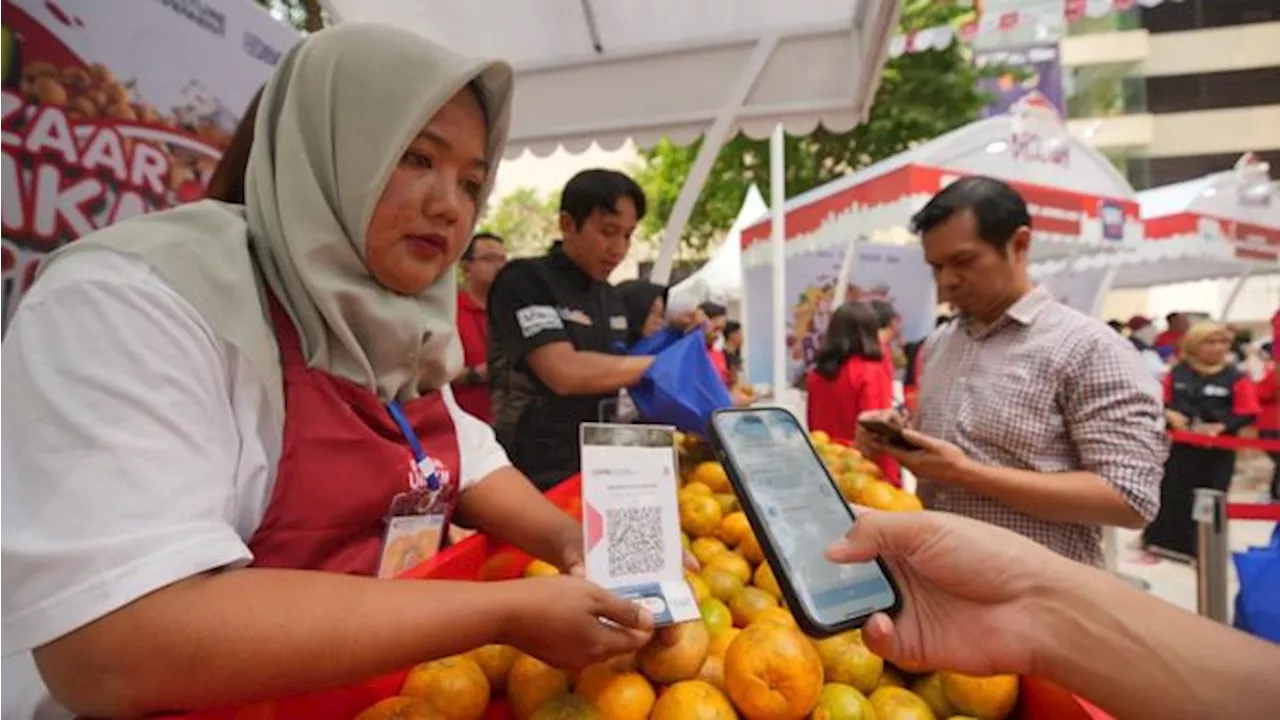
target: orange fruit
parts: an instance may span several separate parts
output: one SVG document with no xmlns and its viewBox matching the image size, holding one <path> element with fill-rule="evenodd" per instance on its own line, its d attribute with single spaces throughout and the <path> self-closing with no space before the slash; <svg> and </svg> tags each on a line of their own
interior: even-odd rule
<svg viewBox="0 0 1280 720">
<path fill-rule="evenodd" d="M 706 583 L 713 598 L 726 602 L 731 598 L 733 594 L 744 587 L 744 582 L 735 574 L 723 568 L 705 567 L 698 573 Z"/>
<path fill-rule="evenodd" d="M 885 482 L 876 481 L 867 485 L 859 495 L 857 502 L 865 506 L 880 510 L 893 511 L 898 502 L 897 489 Z"/>
<path fill-rule="evenodd" d="M 723 602 L 715 598 L 709 598 L 698 605 L 701 616 L 711 637 L 714 638 L 725 631 L 734 627 L 734 619 L 731 609 Z"/>
<path fill-rule="evenodd" d="M 738 511 L 730 513 L 725 516 L 719 529 L 717 535 L 727 546 L 737 546 L 747 534 L 752 531 L 745 513 Z"/>
<path fill-rule="evenodd" d="M 810 641 L 796 629 L 773 623 L 748 626 L 731 644 L 725 656 L 725 690 L 736 706 L 751 720 L 793 720 L 808 715 L 817 703 L 823 682 L 822 662 Z"/>
<path fill-rule="evenodd" d="M 681 540 L 682 548 L 687 551 L 692 551 L 692 547 L 690 537 L 685 533 L 681 531 Z"/>
<path fill-rule="evenodd" d="M 811 442 L 816 446 L 820 446 L 828 444 L 831 442 L 831 438 L 827 432 L 819 430 L 815 430 L 810 433 Z"/>
<path fill-rule="evenodd" d="M 952 672 L 941 672 L 940 677 L 941 685 L 946 698 L 958 713 L 972 716 L 984 720 L 1002 720 L 1010 714 L 1016 704 L 1018 696 L 1018 677 L 1014 675 L 997 675 L 986 677 L 975 677 Z"/>
<path fill-rule="evenodd" d="M 551 564 L 541 560 L 534 559 L 529 563 L 524 572 L 524 577 L 538 577 L 555 576 L 561 574 L 560 570 Z"/>
<path fill-rule="evenodd" d="M 737 547 L 737 550 L 750 564 L 757 565 L 764 562 L 765 558 L 764 552 L 756 536 L 752 533 L 748 533 Z"/>
<path fill-rule="evenodd" d="M 740 505 L 736 496 L 730 493 L 714 493 L 713 497 L 721 507 L 722 513 L 726 515 L 740 510 Z"/>
<path fill-rule="evenodd" d="M 924 700 L 904 688 L 888 686 L 879 688 L 872 693 L 869 699 L 878 720 L 936 720 L 935 716 Z"/>
<path fill-rule="evenodd" d="M 851 686 L 834 683 L 828 683 L 822 687 L 817 705 L 810 716 L 811 720 L 876 720 L 875 712 L 866 696 Z"/>
<path fill-rule="evenodd" d="M 875 477 L 865 473 L 852 471 L 839 474 L 835 478 L 837 487 L 846 502 L 859 502 L 862 494 L 871 484 L 878 481 Z"/>
<path fill-rule="evenodd" d="M 775 598 L 781 600 L 782 596 L 782 591 L 774 574 L 771 567 L 768 563 L 761 563 L 757 568 L 753 577 L 753 584 L 757 587 L 767 592 Z"/>
<path fill-rule="evenodd" d="M 924 510 L 923 505 L 918 496 L 904 490 L 896 489 L 896 497 L 894 510 L 901 512 L 920 512 Z"/>
<path fill-rule="evenodd" d="M 548 701 L 537 709 L 529 720 L 601 720 L 601 715 L 593 705 L 584 699 L 573 695 L 562 695 Z"/>
<path fill-rule="evenodd" d="M 711 559 L 720 554 L 729 552 L 728 548 L 722 540 L 712 537 L 699 537 L 691 542 L 691 551 L 700 564 L 705 567 Z"/>
<path fill-rule="evenodd" d="M 740 628 L 729 627 L 717 634 L 713 634 L 711 640 L 708 651 L 709 655 L 724 656 L 733 640 L 742 632 Z"/>
<path fill-rule="evenodd" d="M 587 666 L 579 673 L 574 683 L 574 693 L 594 703 L 597 696 L 604 687 L 616 677 L 627 671 L 608 661 L 604 661 Z"/>
<path fill-rule="evenodd" d="M 485 645 L 468 653 L 469 657 L 474 660 L 484 673 L 489 683 L 491 695 L 500 695 L 505 690 L 507 677 L 514 662 L 519 655 L 519 651 L 512 647 L 503 645 Z"/>
<path fill-rule="evenodd" d="M 684 570 L 684 576 L 696 603 L 700 604 L 711 597 L 711 592 L 706 582 L 698 575 L 688 570 Z"/>
<path fill-rule="evenodd" d="M 711 487 L 702 482 L 692 481 L 683 486 L 678 494 L 681 496 L 700 496 L 711 497 L 714 493 Z"/>
<path fill-rule="evenodd" d="M 723 691 L 724 685 L 724 662 L 722 656 L 714 655 L 708 655 L 701 669 L 698 674 L 697 679 L 704 681 Z"/>
<path fill-rule="evenodd" d="M 946 697 L 942 685 L 940 673 L 932 673 L 916 680 L 911 686 L 911 690 L 927 704 L 935 715 L 940 718 L 949 718 L 955 714 L 955 710 Z"/>
<path fill-rule="evenodd" d="M 704 461 L 695 466 L 690 476 L 691 482 L 704 484 L 716 493 L 732 493 L 732 488 L 728 476 L 724 468 L 718 461 Z"/>
<path fill-rule="evenodd" d="M 400 696 L 393 696 L 382 700 L 366 709 L 356 716 L 355 720 L 441 720 L 444 716 L 438 713 L 434 707 L 425 700 Z"/>
<path fill-rule="evenodd" d="M 637 652 L 637 664 L 641 672 L 654 683 L 666 684 L 695 678 L 707 657 L 710 640 L 710 634 L 705 624 L 699 620 L 673 625 L 656 634 L 652 640 Z"/>
<path fill-rule="evenodd" d="M 897 669 L 886 665 L 877 684 L 877 688 L 886 687 L 891 687 L 906 688 L 906 681 L 902 673 Z"/>
<path fill-rule="evenodd" d="M 795 619 L 787 608 L 779 606 L 775 608 L 770 608 L 759 614 L 752 625 L 765 625 L 772 624 L 799 630 L 798 624 Z"/>
<path fill-rule="evenodd" d="M 729 552 L 713 556 L 707 563 L 707 569 L 721 569 L 734 575 L 738 580 L 740 584 L 744 585 L 751 581 L 752 569 L 749 563 L 740 555 Z"/>
<path fill-rule="evenodd" d="M 728 607 L 732 614 L 733 624 L 738 627 L 746 627 L 753 623 L 765 610 L 778 607 L 777 599 L 765 591 L 754 587 L 745 587 L 731 597 Z"/>
<path fill-rule="evenodd" d="M 720 525 L 723 513 L 719 505 L 714 498 L 707 496 L 689 496 L 680 502 L 680 514 L 681 528 L 695 538 L 713 535 Z"/>
<path fill-rule="evenodd" d="M 587 698 L 598 711 L 601 720 L 647 720 L 656 700 L 656 693 L 647 679 L 637 672 L 622 672 L 611 676 L 595 690 L 594 696 Z"/>
<path fill-rule="evenodd" d="M 826 681 L 849 685 L 864 693 L 870 693 L 875 689 L 884 670 L 884 660 L 866 648 L 859 630 L 851 630 L 814 642 L 822 663 Z"/>
<path fill-rule="evenodd" d="M 649 720 L 737 720 L 738 716 L 732 705 L 722 692 L 709 683 L 699 680 L 692 680 L 673 684 L 661 693 L 651 715 Z"/>
<path fill-rule="evenodd" d="M 420 699 L 433 705 L 443 720 L 479 720 L 484 717 L 489 702 L 490 688 L 485 673 L 477 662 L 465 655 L 458 655 L 428 662 L 415 666 L 409 673 L 399 693 L 403 696 Z"/>
<path fill-rule="evenodd" d="M 507 680 L 507 701 L 515 720 L 530 720 L 536 710 L 551 700 L 569 693 L 570 680 L 566 673 L 530 656 L 521 655 L 513 664 Z"/>
</svg>

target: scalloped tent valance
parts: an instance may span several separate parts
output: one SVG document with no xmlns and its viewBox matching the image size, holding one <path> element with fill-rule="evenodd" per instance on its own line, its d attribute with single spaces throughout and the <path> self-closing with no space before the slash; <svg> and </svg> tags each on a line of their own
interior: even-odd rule
<svg viewBox="0 0 1280 720">
<path fill-rule="evenodd" d="M 379 22 L 409 28 L 463 52 L 509 60 L 518 73 L 508 158 L 530 151 L 543 156 L 561 147 L 576 153 L 596 143 L 609 150 L 629 140 L 644 148 L 665 137 L 684 145 L 709 132 L 717 119 L 732 109 L 732 129 L 763 139 L 780 122 L 791 134 L 807 134 L 820 124 L 837 133 L 852 128 L 867 116 L 899 10 L 892 0 L 812 0 L 791 4 L 770 0 L 528 0 L 521 2 L 499 0 L 321 0 L 334 20 Z M 735 88 L 744 89 L 739 102 Z"/>
</svg>

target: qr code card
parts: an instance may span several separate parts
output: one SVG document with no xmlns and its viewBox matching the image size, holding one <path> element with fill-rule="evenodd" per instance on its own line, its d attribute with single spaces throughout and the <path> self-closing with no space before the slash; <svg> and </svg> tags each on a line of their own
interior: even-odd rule
<svg viewBox="0 0 1280 720">
<path fill-rule="evenodd" d="M 680 536 L 674 427 L 586 423 L 581 426 L 582 485 L 587 578 L 624 597 L 633 598 L 651 611 L 660 626 L 696 619 L 700 613 L 683 573 L 683 554 Z"/>
</svg>

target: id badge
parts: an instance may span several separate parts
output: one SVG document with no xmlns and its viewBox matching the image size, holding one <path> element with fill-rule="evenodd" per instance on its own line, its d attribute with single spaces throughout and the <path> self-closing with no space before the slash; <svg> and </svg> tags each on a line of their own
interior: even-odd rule
<svg viewBox="0 0 1280 720">
<path fill-rule="evenodd" d="M 419 467 L 410 490 L 395 495 L 388 510 L 378 574 L 379 579 L 395 577 L 429 559 L 439 552 L 445 544 L 453 507 L 456 500 L 456 487 L 450 482 L 443 483 L 435 489 L 430 488 L 423 473 L 424 468 Z M 423 463 L 432 463 L 428 457 Z"/>
</svg>

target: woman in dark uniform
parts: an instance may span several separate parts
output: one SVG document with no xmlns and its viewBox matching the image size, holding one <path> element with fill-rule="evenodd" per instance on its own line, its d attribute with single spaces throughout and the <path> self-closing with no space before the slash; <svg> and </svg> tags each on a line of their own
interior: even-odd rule
<svg viewBox="0 0 1280 720">
<path fill-rule="evenodd" d="M 1189 329 L 1181 342 L 1181 360 L 1164 379 L 1165 413 L 1170 429 L 1208 436 L 1231 436 L 1253 423 L 1260 410 L 1256 389 L 1250 378 L 1227 360 L 1233 336 L 1225 326 L 1217 323 L 1201 322 Z M 1195 488 L 1206 487 L 1227 492 L 1234 472 L 1236 456 L 1234 451 L 1175 442 L 1166 463 L 1159 514 L 1144 532 L 1144 546 L 1150 551 L 1180 559 L 1192 559 L 1196 554 L 1195 529 L 1191 515 Z"/>
</svg>

